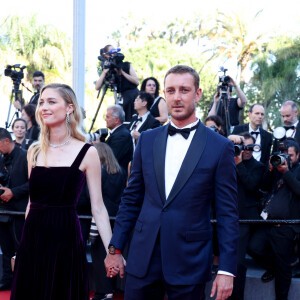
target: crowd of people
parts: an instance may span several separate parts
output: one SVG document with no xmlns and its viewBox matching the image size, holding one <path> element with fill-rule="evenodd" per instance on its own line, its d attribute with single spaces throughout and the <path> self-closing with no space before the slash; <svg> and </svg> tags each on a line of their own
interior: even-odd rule
<svg viewBox="0 0 300 300">
<path fill-rule="evenodd" d="M 124 256 L 128 261 L 126 269 L 126 299 L 162 299 L 166 292 L 170 299 L 204 299 L 205 282 L 216 274 L 211 295 L 217 293 L 217 299 L 243 299 L 247 268 L 246 253 L 266 270 L 262 277 L 265 282 L 275 279 L 276 300 L 287 300 L 292 276 L 292 267 L 298 259 L 297 246 L 300 225 L 241 223 L 237 220 L 284 220 L 300 219 L 300 174 L 299 157 L 300 129 L 297 104 L 292 101 L 284 102 L 280 110 L 283 123 L 280 137 L 273 138 L 272 134 L 263 129 L 265 111 L 263 105 L 256 103 L 248 108 L 249 123 L 239 125 L 239 112 L 247 107 L 247 98 L 235 81 L 229 76 L 226 102 L 216 93 L 203 126 L 195 114 L 195 107 L 202 93 L 197 72 L 187 66 L 176 66 L 167 72 L 164 83 L 165 100 L 160 94 L 160 85 L 155 77 L 145 78 L 138 91 L 138 78 L 131 64 L 125 61 L 117 71 L 120 77 L 123 102 L 107 107 L 105 119 L 109 134 L 104 142 L 93 142 L 93 146 L 84 143 L 85 138 L 81 131 L 81 112 L 74 93 L 69 86 L 61 84 L 44 85 L 44 73 L 36 72 L 38 78 L 37 91 L 27 105 L 19 108 L 23 116 L 14 120 L 10 131 L 0 127 L 0 209 L 26 212 L 26 222 L 22 216 L 0 215 L 0 245 L 2 252 L 3 275 L 0 284 L 0 290 L 12 288 L 12 299 L 87 299 L 88 287 L 84 246 L 90 241 L 96 293 L 93 300 L 112 299 L 117 285 L 114 278 L 117 273 L 124 277 Z M 104 67 L 95 89 L 101 89 L 109 69 Z M 110 57 L 114 46 L 108 45 L 101 50 L 104 57 Z M 79 214 L 90 215 L 93 220 L 78 220 L 75 210 Z M 17 252 L 15 269 L 12 273 L 11 259 Z M 217 225 L 210 226 L 210 218 L 217 218 Z M 238 96 L 231 96 L 233 88 Z"/>
</svg>

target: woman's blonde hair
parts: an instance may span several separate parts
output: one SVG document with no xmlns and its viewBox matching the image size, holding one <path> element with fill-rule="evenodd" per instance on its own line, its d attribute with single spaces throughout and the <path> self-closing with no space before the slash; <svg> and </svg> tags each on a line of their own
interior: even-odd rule
<svg viewBox="0 0 300 300">
<path fill-rule="evenodd" d="M 68 128 L 69 135 L 81 141 L 85 142 L 87 140 L 81 130 L 82 116 L 80 108 L 75 94 L 71 87 L 65 84 L 57 83 L 52 83 L 43 87 L 41 91 L 36 111 L 36 120 L 40 127 L 40 133 L 39 140 L 31 146 L 28 152 L 28 159 L 33 167 L 36 165 L 37 157 L 41 152 L 43 157 L 45 166 L 47 166 L 46 153 L 49 146 L 50 136 L 50 130 L 48 126 L 44 124 L 43 120 L 39 113 L 40 99 L 44 91 L 49 88 L 57 90 L 57 91 L 64 100 L 67 105 L 72 104 L 73 108 L 73 112 L 69 116 L 69 123 L 66 122 L 67 130 Z"/>
<path fill-rule="evenodd" d="M 115 174 L 120 172 L 121 170 L 120 166 L 111 149 L 107 144 L 100 142 L 94 145 L 98 153 L 100 160 L 102 166 L 106 165 L 106 170 L 108 174 Z"/>
</svg>

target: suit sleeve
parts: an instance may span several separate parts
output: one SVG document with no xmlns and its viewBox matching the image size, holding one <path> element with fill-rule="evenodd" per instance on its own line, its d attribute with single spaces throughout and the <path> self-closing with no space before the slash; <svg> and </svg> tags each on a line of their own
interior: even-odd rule
<svg viewBox="0 0 300 300">
<path fill-rule="evenodd" d="M 129 236 L 135 224 L 140 212 L 143 203 L 145 190 L 144 183 L 142 168 L 141 147 L 142 149 L 143 132 L 138 141 L 134 154 L 131 172 L 127 188 L 124 191 L 119 209 L 115 222 L 113 235 L 110 244 L 114 245 L 118 249 L 123 250 L 129 238 Z"/>
<path fill-rule="evenodd" d="M 236 275 L 237 254 L 239 234 L 237 195 L 237 191 L 236 168 L 234 160 L 234 151 L 232 143 L 227 142 L 224 146 L 218 162 L 215 174 L 215 206 L 217 222 L 217 230 L 219 242 L 220 257 L 219 262 L 219 270 L 231 273 Z"/>
<path fill-rule="evenodd" d="M 287 171 L 287 172 L 283 174 L 283 179 L 284 179 L 286 183 L 292 191 L 297 197 L 300 197 L 300 167 L 298 167 L 297 174 L 294 173 L 290 171 Z"/>
</svg>

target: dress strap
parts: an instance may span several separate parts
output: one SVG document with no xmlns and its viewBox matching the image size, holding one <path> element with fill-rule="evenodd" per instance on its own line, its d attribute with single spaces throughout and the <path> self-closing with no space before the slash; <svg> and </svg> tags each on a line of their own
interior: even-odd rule
<svg viewBox="0 0 300 300">
<path fill-rule="evenodd" d="M 92 145 L 87 143 L 82 147 L 82 148 L 78 154 L 76 158 L 71 166 L 71 168 L 73 168 L 78 169 L 85 155 L 88 150 Z"/>
</svg>

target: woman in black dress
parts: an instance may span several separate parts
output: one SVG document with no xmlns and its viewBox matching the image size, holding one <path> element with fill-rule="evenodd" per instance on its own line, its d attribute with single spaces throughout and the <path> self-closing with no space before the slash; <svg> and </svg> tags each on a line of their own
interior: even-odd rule
<svg viewBox="0 0 300 300">
<path fill-rule="evenodd" d="M 92 146 L 85 143 L 85 136 L 80 132 L 81 122 L 81 112 L 73 90 L 67 85 L 54 83 L 43 87 L 36 111 L 37 120 L 41 128 L 40 140 L 30 147 L 28 153 L 29 186 L 30 198 L 26 211 L 26 219 L 19 248 L 17 254 L 12 288 L 11 299 L 50 300 L 89 300 L 87 265 L 86 255 L 79 221 L 76 211 L 76 205 L 83 186 L 86 179 L 89 189 L 93 216 L 106 250 L 111 237 L 111 229 L 108 214 L 102 199 L 101 184 L 101 165 L 96 149 Z M 115 274 L 118 270 L 110 269 L 109 276 Z"/>
<path fill-rule="evenodd" d="M 168 110 L 167 105 L 165 99 L 160 96 L 159 95 L 160 86 L 158 81 L 156 78 L 152 77 L 148 77 L 142 82 L 141 87 L 141 91 L 144 91 L 149 93 L 153 96 L 154 100 L 154 101 L 150 109 L 150 113 L 162 124 L 164 124 L 168 119 Z"/>
</svg>

